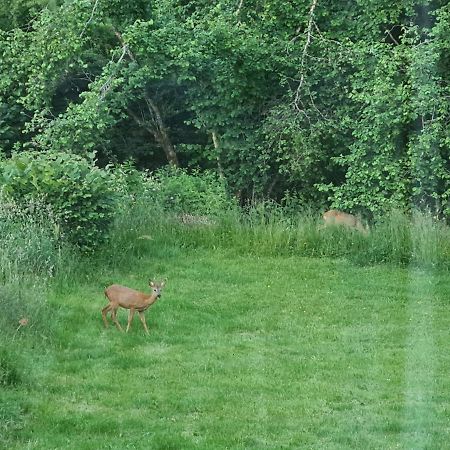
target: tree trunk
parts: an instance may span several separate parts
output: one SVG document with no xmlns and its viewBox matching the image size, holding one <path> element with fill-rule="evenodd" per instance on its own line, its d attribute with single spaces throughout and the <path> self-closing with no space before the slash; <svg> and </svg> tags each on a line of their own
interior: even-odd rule
<svg viewBox="0 0 450 450">
<path fill-rule="evenodd" d="M 177 155 L 173 145 L 165 129 L 159 129 L 153 133 L 157 141 L 161 146 L 163 150 L 170 165 L 175 167 L 179 167 L 179 163 Z"/>
<path fill-rule="evenodd" d="M 171 141 L 166 128 L 163 121 L 162 116 L 158 107 L 146 93 L 144 97 L 148 109 L 153 121 L 154 125 L 154 131 L 153 133 L 157 141 L 161 146 L 164 152 L 169 163 L 170 164 L 176 167 L 179 167 L 179 163 L 177 155 L 174 147 Z"/>
<path fill-rule="evenodd" d="M 224 174 L 222 166 L 220 159 L 219 149 L 220 147 L 219 138 L 216 131 L 214 129 L 212 132 L 212 137 L 214 148 L 216 151 L 216 157 L 218 168 L 220 178 L 224 178 Z"/>
<path fill-rule="evenodd" d="M 128 110 L 130 114 L 137 123 L 142 126 L 150 132 L 161 146 L 170 165 L 177 167 L 179 167 L 179 161 L 174 147 L 171 141 L 158 107 L 144 90 L 143 96 L 149 112 L 151 120 L 147 121 L 139 118 L 130 108 Z M 115 35 L 132 61 L 137 63 L 136 59 L 126 43 L 124 42 L 121 34 L 117 31 L 115 31 Z"/>
</svg>

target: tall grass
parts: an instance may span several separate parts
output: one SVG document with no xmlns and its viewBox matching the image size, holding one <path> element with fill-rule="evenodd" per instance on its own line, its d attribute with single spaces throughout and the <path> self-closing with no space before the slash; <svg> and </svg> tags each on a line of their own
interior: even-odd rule
<svg viewBox="0 0 450 450">
<path fill-rule="evenodd" d="M 59 240 L 58 229 L 52 218 L 51 212 L 41 204 L 31 203 L 25 206 L 20 206 L 10 201 L 0 198 L 0 329 L 3 336 L 12 336 L 17 339 L 24 333 L 36 332 L 45 333 L 50 312 L 46 300 L 46 290 L 49 282 L 63 266 L 65 271 L 70 271 L 70 263 L 73 259 L 69 251 Z"/>
<path fill-rule="evenodd" d="M 450 268 L 450 229 L 445 223 L 433 220 L 430 214 L 415 211 L 411 216 L 398 211 L 394 211 L 375 224 L 361 252 L 356 253 L 351 257 L 354 261 L 362 264 L 383 263 L 421 267 Z"/>
<path fill-rule="evenodd" d="M 12 282 L 30 277 L 44 277 L 51 276 L 57 264 L 58 256 L 55 252 L 54 238 L 50 229 L 48 217 L 44 216 L 38 204 L 24 209 L 13 203 L 0 200 L 0 279 L 4 282 Z"/>
<path fill-rule="evenodd" d="M 342 227 L 323 227 L 318 213 L 286 214 L 281 207 L 268 202 L 253 205 L 245 210 L 231 207 L 205 221 L 184 223 L 178 215 L 166 210 L 156 203 L 150 205 L 144 196 L 135 200 L 128 210 L 122 210 L 111 233 L 112 250 L 120 248 L 114 257 L 124 261 L 131 255 L 138 258 L 147 252 L 161 251 L 161 247 L 224 248 L 239 254 L 250 254 L 268 256 L 295 255 L 299 256 L 345 258 L 359 265 L 379 264 L 383 263 L 406 266 L 450 268 L 450 229 L 446 224 L 433 220 L 429 214 L 417 212 L 410 216 L 397 210 L 373 223 L 368 235 Z"/>
<path fill-rule="evenodd" d="M 50 280 L 54 280 L 55 275 L 64 271 L 70 272 L 71 263 L 73 256 L 60 241 L 57 227 L 52 219 L 52 213 L 41 204 L 33 203 L 20 206 L 0 196 L 0 447 L 9 448 L 8 441 L 3 441 L 2 436 L 7 436 L 23 427 L 26 401 L 16 394 L 24 386 L 32 384 L 33 365 L 31 355 L 39 354 L 52 335 L 52 323 L 55 317 L 55 307 L 50 306 L 47 301 Z"/>
</svg>

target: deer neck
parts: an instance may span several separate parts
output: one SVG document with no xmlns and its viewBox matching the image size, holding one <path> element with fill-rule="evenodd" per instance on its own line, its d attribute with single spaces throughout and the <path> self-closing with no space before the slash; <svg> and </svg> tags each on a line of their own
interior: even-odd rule
<svg viewBox="0 0 450 450">
<path fill-rule="evenodd" d="M 152 292 L 145 300 L 146 304 L 150 306 L 151 305 L 156 302 L 159 296 L 157 294 L 153 293 Z"/>
</svg>

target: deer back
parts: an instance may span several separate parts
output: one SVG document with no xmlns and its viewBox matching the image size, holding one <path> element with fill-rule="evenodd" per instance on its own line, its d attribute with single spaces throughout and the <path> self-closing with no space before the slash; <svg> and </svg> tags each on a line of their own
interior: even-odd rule
<svg viewBox="0 0 450 450">
<path fill-rule="evenodd" d="M 133 307 L 137 308 L 142 307 L 147 305 L 153 294 L 146 294 L 142 292 L 129 288 L 125 286 L 114 284 L 105 289 L 105 294 L 111 303 L 115 303 L 122 307 L 127 308 Z"/>
<path fill-rule="evenodd" d="M 326 225 L 343 225 L 353 229 L 355 229 L 363 233 L 367 233 L 368 231 L 364 226 L 359 218 L 351 214 L 347 213 L 337 210 L 329 210 L 323 214 L 323 219 Z"/>
</svg>

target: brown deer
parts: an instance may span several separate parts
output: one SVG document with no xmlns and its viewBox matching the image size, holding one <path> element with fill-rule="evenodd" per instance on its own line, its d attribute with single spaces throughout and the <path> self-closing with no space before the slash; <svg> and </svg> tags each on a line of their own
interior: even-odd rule
<svg viewBox="0 0 450 450">
<path fill-rule="evenodd" d="M 149 333 L 145 320 L 144 311 L 154 304 L 161 295 L 161 291 L 165 285 L 165 281 L 161 282 L 156 282 L 150 281 L 149 284 L 152 290 L 151 294 L 147 294 L 121 285 L 113 284 L 105 289 L 105 295 L 109 301 L 109 303 L 106 307 L 102 309 L 102 315 L 105 326 L 108 328 L 107 313 L 111 311 L 111 318 L 119 330 L 124 331 L 117 319 L 116 314 L 119 307 L 129 309 L 128 323 L 127 325 L 126 332 L 128 332 L 136 310 L 137 312 L 138 310 L 139 316 L 146 333 Z"/>
<path fill-rule="evenodd" d="M 338 210 L 329 210 L 323 214 L 324 226 L 337 225 L 342 225 L 354 230 L 356 230 L 364 234 L 368 234 L 368 227 L 364 226 L 359 218 L 351 214 L 346 213 Z"/>
</svg>

